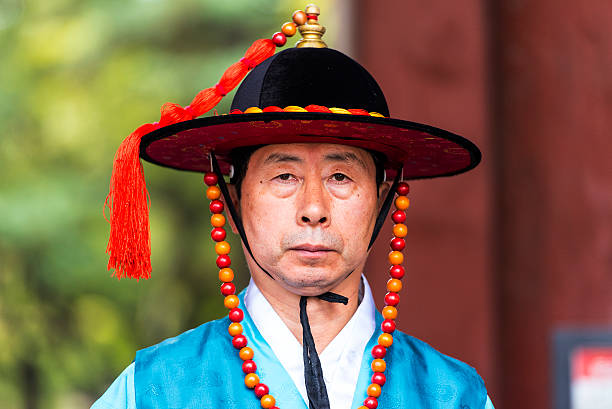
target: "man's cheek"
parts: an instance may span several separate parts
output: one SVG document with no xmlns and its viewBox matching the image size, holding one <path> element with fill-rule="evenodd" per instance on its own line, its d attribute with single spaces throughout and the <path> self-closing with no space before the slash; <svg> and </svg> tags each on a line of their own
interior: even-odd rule
<svg viewBox="0 0 612 409">
<path fill-rule="evenodd" d="M 367 228 L 368 224 L 374 219 L 374 209 L 364 206 L 364 202 L 354 202 L 334 206 L 332 214 L 332 221 L 336 220 L 341 225 L 346 229 L 351 230 L 356 230 L 362 227 Z"/>
</svg>

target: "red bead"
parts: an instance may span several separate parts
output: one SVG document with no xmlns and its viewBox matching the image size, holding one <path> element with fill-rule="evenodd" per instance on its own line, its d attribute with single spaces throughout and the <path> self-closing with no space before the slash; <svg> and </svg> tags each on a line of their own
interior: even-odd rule
<svg viewBox="0 0 612 409">
<path fill-rule="evenodd" d="M 275 32 L 272 38 L 273 43 L 278 47 L 281 47 L 285 45 L 287 41 L 286 35 L 281 32 Z"/>
<path fill-rule="evenodd" d="M 229 282 L 222 284 L 220 289 L 222 294 L 222 295 L 226 296 L 234 294 L 236 289 L 234 284 Z"/>
<path fill-rule="evenodd" d="M 231 264 L 231 260 L 229 256 L 227 255 L 219 255 L 216 260 L 216 263 L 219 268 L 225 268 L 230 266 Z"/>
<path fill-rule="evenodd" d="M 386 349 L 384 346 L 380 345 L 377 345 L 373 347 L 372 351 L 372 355 L 374 358 L 381 359 L 386 355 Z"/>
<path fill-rule="evenodd" d="M 252 360 L 245 360 L 242 365 L 242 369 L 245 374 L 253 373 L 256 372 L 257 368 L 257 367 L 256 363 Z"/>
<path fill-rule="evenodd" d="M 364 406 L 365 406 L 370 409 L 376 409 L 378 405 L 378 402 L 376 398 L 372 397 L 367 397 L 364 402 Z"/>
<path fill-rule="evenodd" d="M 212 200 L 209 206 L 210 211 L 215 214 L 222 213 L 224 209 L 224 207 L 223 202 L 222 202 L 219 200 Z"/>
<path fill-rule="evenodd" d="M 259 398 L 260 398 L 269 393 L 269 389 L 268 386 L 262 383 L 260 383 L 255 386 L 254 391 L 255 395 Z"/>
<path fill-rule="evenodd" d="M 228 314 L 230 321 L 235 322 L 239 322 L 243 320 L 244 316 L 244 315 L 243 311 L 239 308 L 232 308 Z"/>
<path fill-rule="evenodd" d="M 398 237 L 394 238 L 390 241 L 390 246 L 392 250 L 396 251 L 400 251 L 404 249 L 405 247 L 405 240 L 401 238 L 396 238 Z"/>
<path fill-rule="evenodd" d="M 247 338 L 243 335 L 237 335 L 233 337 L 232 342 L 233 346 L 237 349 L 239 349 L 244 348 L 247 344 L 248 343 Z"/>
<path fill-rule="evenodd" d="M 211 186 L 216 185 L 218 181 L 217 175 L 214 173 L 206 173 L 204 177 L 204 181 L 206 185 Z"/>
<path fill-rule="evenodd" d="M 285 111 L 281 108 L 277 106 L 269 106 L 262 109 L 263 112 L 283 112 Z"/>
<path fill-rule="evenodd" d="M 395 265 L 390 268 L 390 276 L 397 279 L 401 279 L 404 276 L 405 272 L 403 266 L 399 265 Z"/>
<path fill-rule="evenodd" d="M 394 223 L 399 224 L 404 223 L 406 220 L 406 214 L 404 211 L 400 210 L 397 210 L 392 213 L 392 221 L 393 219 Z"/>
<path fill-rule="evenodd" d="M 399 183 L 396 190 L 399 195 L 404 196 L 408 194 L 410 190 L 408 184 L 404 182 L 400 182 L 402 183 Z"/>
<path fill-rule="evenodd" d="M 385 296 L 385 304 L 389 306 L 395 306 L 399 303 L 400 299 L 399 294 L 395 292 L 388 292 Z"/>
<path fill-rule="evenodd" d="M 396 325 L 394 321 L 390 319 L 386 319 L 382 322 L 381 326 L 381 330 L 386 333 L 391 333 L 396 329 Z"/>
<path fill-rule="evenodd" d="M 372 376 L 371 381 L 372 379 L 372 383 L 375 383 L 381 386 L 382 386 L 385 384 L 386 380 L 386 378 L 384 374 L 379 372 L 375 372 Z"/>
<path fill-rule="evenodd" d="M 212 239 L 216 242 L 219 242 L 225 240 L 226 236 L 226 230 L 220 227 L 216 227 L 211 231 L 211 235 Z"/>
</svg>

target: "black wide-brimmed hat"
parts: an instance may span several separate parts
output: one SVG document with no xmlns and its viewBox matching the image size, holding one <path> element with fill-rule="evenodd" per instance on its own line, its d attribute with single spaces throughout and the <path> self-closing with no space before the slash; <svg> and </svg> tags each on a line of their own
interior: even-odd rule
<svg viewBox="0 0 612 409">
<path fill-rule="evenodd" d="M 144 136 L 140 146 L 140 157 L 150 162 L 177 169 L 201 172 L 210 171 L 209 152 L 214 151 L 224 172 L 229 172 L 229 153 L 236 148 L 253 145 L 285 143 L 329 143 L 350 145 L 382 153 L 387 159 L 385 167 L 390 178 L 399 166 L 403 166 L 404 179 L 426 178 L 459 174 L 476 166 L 481 158 L 478 148 L 468 140 L 453 133 L 431 126 L 390 117 L 384 94 L 372 76 L 357 62 L 340 52 L 329 48 L 290 48 L 268 58 L 250 72 L 239 87 L 233 100 L 231 113 L 184 121 L 158 129 Z"/>
<path fill-rule="evenodd" d="M 391 118 L 383 92 L 374 79 L 361 65 L 341 52 L 327 48 L 290 48 L 267 59 L 251 71 L 242 83 L 234 97 L 230 114 L 189 120 L 161 128 L 144 136 L 140 148 L 141 158 L 154 163 L 178 169 L 202 172 L 210 171 L 209 152 L 214 151 L 224 172 L 228 172 L 230 164 L 228 155 L 233 149 L 251 145 L 287 143 L 327 143 L 351 145 L 385 154 L 388 177 L 392 177 L 395 169 L 403 166 L 404 179 L 426 178 L 452 175 L 466 171 L 477 165 L 481 156 L 477 147 L 466 139 L 450 132 L 427 125 Z"/>
<path fill-rule="evenodd" d="M 139 127 L 124 140 L 116 154 L 107 202 L 111 215 L 111 235 L 107 251 L 110 255 L 109 269 L 115 269 L 118 277 L 148 277 L 151 270 L 148 213 L 148 197 L 140 158 L 159 165 L 187 171 L 211 172 L 214 161 L 220 174 L 229 174 L 231 167 L 230 154 L 234 149 L 251 146 L 290 143 L 324 143 L 350 145 L 382 154 L 387 177 L 399 180 L 398 170 L 404 180 L 454 175 L 474 168 L 481 159 L 480 151 L 472 142 L 456 134 L 431 126 L 390 117 L 389 110 L 382 90 L 365 68 L 341 52 L 328 48 L 321 38 L 326 29 L 318 24 L 318 7 L 315 12 L 309 14 L 297 27 L 304 38 L 294 47 L 274 55 L 275 48 L 285 44 L 287 35 L 296 31 L 296 24 L 268 39 L 256 40 L 242 59 L 228 68 L 215 86 L 200 91 L 187 107 L 168 103 L 163 106 L 160 121 Z M 216 106 L 225 95 L 239 85 L 229 114 L 199 117 Z"/>
</svg>

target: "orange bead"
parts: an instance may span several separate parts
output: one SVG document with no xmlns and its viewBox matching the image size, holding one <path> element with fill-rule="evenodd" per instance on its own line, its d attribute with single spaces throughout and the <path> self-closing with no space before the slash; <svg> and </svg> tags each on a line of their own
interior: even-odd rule
<svg viewBox="0 0 612 409">
<path fill-rule="evenodd" d="M 275 398 L 271 395 L 267 394 L 263 396 L 260 401 L 262 408 L 271 408 L 275 406 Z"/>
<path fill-rule="evenodd" d="M 242 334 L 243 330 L 243 328 L 241 324 L 239 323 L 231 323 L 228 327 L 228 332 L 232 337 Z"/>
<path fill-rule="evenodd" d="M 398 313 L 396 308 L 392 306 L 387 306 L 383 308 L 382 313 L 383 317 L 386 319 L 396 319 Z"/>
<path fill-rule="evenodd" d="M 296 24 L 292 22 L 287 22 L 282 25 L 281 29 L 282 33 L 286 35 L 288 37 L 295 35 L 297 28 Z"/>
<path fill-rule="evenodd" d="M 367 389 L 367 395 L 373 397 L 379 397 L 381 393 L 381 386 L 377 384 L 373 383 L 374 384 L 370 384 Z"/>
<path fill-rule="evenodd" d="M 222 242 L 217 242 L 215 245 L 215 250 L 218 255 L 225 255 L 229 254 L 231 247 L 229 243 L 225 241 L 220 241 Z"/>
<path fill-rule="evenodd" d="M 399 224 L 395 224 L 393 228 L 393 232 L 394 236 L 401 238 L 405 237 L 407 234 L 407 227 L 405 224 L 397 223 Z"/>
<path fill-rule="evenodd" d="M 405 210 L 409 207 L 410 203 L 409 199 L 405 196 L 398 196 L 395 200 L 395 205 L 397 209 L 401 210 Z"/>
<path fill-rule="evenodd" d="M 222 227 L 224 226 L 226 221 L 224 216 L 221 214 L 213 214 L 211 217 L 211 223 L 213 227 Z"/>
<path fill-rule="evenodd" d="M 374 372 L 384 372 L 386 368 L 386 364 L 384 360 L 382 359 L 374 359 L 372 362 L 371 367 Z"/>
<path fill-rule="evenodd" d="M 228 332 L 232 337 L 238 335 L 242 334 L 243 330 L 243 328 L 241 324 L 239 323 L 231 323 L 228 328 Z"/>
<path fill-rule="evenodd" d="M 217 199 L 220 197 L 221 193 L 221 191 L 219 187 L 215 186 L 209 186 L 207 189 L 206 194 L 208 199 L 213 200 Z"/>
<path fill-rule="evenodd" d="M 260 382 L 258 375 L 257 375 L 254 373 L 250 373 L 245 376 L 245 384 L 247 387 L 252 389 L 253 388 Z"/>
<path fill-rule="evenodd" d="M 391 334 L 386 333 L 382 333 L 379 337 L 378 339 L 378 343 L 383 346 L 387 348 L 391 346 L 393 343 L 393 338 Z"/>
<path fill-rule="evenodd" d="M 402 283 L 399 279 L 395 279 L 391 278 L 393 279 L 389 279 L 387 283 L 387 287 L 388 291 L 393 292 L 397 292 L 401 291 L 402 287 Z"/>
<path fill-rule="evenodd" d="M 292 17 L 295 24 L 299 26 L 305 24 L 307 21 L 307 16 L 305 12 L 301 10 L 298 10 L 294 12 Z"/>
<path fill-rule="evenodd" d="M 234 277 L 234 273 L 232 269 L 230 268 L 224 268 L 219 271 L 219 277 L 220 281 L 225 282 L 229 282 L 233 281 Z"/>
<path fill-rule="evenodd" d="M 389 262 L 393 265 L 398 265 L 402 263 L 404 259 L 403 254 L 399 251 L 391 251 L 388 256 Z"/>
<path fill-rule="evenodd" d="M 224 300 L 224 304 L 226 308 L 230 309 L 238 307 L 239 304 L 239 300 L 238 296 L 234 295 L 227 295 Z"/>
<path fill-rule="evenodd" d="M 250 360 L 252 359 L 254 355 L 254 351 L 249 347 L 244 347 L 239 351 L 239 355 L 242 360 Z"/>
<path fill-rule="evenodd" d="M 369 409 L 365 406 L 361 406 L 357 409 Z"/>
</svg>

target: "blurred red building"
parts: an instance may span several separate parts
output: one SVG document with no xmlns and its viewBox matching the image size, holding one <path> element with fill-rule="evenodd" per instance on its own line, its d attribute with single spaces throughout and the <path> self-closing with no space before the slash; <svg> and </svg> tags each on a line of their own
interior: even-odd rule
<svg viewBox="0 0 612 409">
<path fill-rule="evenodd" d="M 441 1 L 391 0 L 383 2 L 361 1 L 356 4 L 353 53 L 378 80 L 387 97 L 393 116 L 443 127 L 474 140 L 483 150 L 483 163 L 473 172 L 449 179 L 413 182 L 409 218 L 406 291 L 401 303 L 400 328 L 475 366 L 484 378 L 496 408 L 552 408 L 552 334 L 558 327 L 612 327 L 612 24 L 612 4 L 609 0 L 569 1 Z M 368 268 L 378 300 L 384 293 L 385 259 L 386 243 L 380 239 Z"/>
</svg>

